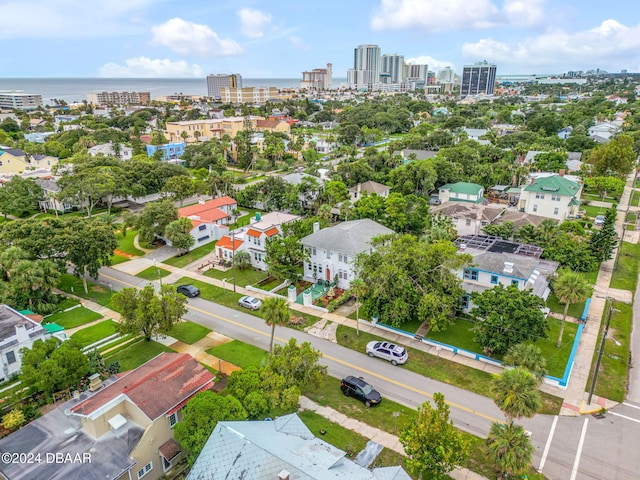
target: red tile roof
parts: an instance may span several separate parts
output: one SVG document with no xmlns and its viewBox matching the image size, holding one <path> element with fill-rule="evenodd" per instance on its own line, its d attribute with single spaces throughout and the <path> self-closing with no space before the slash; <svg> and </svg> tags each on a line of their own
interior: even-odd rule
<svg viewBox="0 0 640 480">
<path fill-rule="evenodd" d="M 243 243 L 243 240 L 235 239 L 235 243 L 230 236 L 226 235 L 217 240 L 216 247 L 224 248 L 224 249 L 236 251 Z"/>
<path fill-rule="evenodd" d="M 207 388 L 215 377 L 188 354 L 183 354 L 164 352 L 136 369 L 131 371 L 86 400 L 72 408 L 72 412 L 81 415 L 89 415 L 120 395 L 124 395 L 144 413 L 147 417 L 153 421 L 173 408 L 191 397 L 203 388 Z"/>
<path fill-rule="evenodd" d="M 279 125 L 280 121 L 278 120 L 256 120 L 256 127 L 259 128 L 275 128 Z"/>
<path fill-rule="evenodd" d="M 194 227 L 195 227 L 204 222 L 214 222 L 229 217 L 230 215 L 219 209 L 219 207 L 236 205 L 238 203 L 235 200 L 228 196 L 224 196 L 201 203 L 199 203 L 178 209 L 178 217 L 200 217 L 197 219 L 191 219 Z"/>
<path fill-rule="evenodd" d="M 265 231 L 265 235 L 268 237 L 271 237 L 279 233 L 279 231 L 277 227 L 273 227 Z"/>
<path fill-rule="evenodd" d="M 251 228 L 247 230 L 247 235 L 254 237 L 259 237 L 261 236 L 261 232 Z"/>
<path fill-rule="evenodd" d="M 171 438 L 160 446 L 158 450 L 161 455 L 168 461 L 170 461 L 175 457 L 182 451 L 178 443 L 172 438 Z"/>
</svg>

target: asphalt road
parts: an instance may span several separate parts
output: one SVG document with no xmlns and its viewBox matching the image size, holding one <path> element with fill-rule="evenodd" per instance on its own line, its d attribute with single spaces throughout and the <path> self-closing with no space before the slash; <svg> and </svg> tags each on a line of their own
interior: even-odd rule
<svg viewBox="0 0 640 480">
<path fill-rule="evenodd" d="M 547 478 L 555 480 L 578 480 L 585 479 L 640 480 L 640 456 L 637 451 L 640 444 L 640 404 L 629 403 L 612 408 L 602 420 L 592 416 L 578 417 L 557 417 L 541 415 L 520 421 L 531 434 L 531 439 L 536 448 L 533 465 L 541 468 Z M 384 397 L 414 408 L 432 398 L 433 393 L 442 392 L 451 407 L 451 417 L 457 427 L 481 437 L 486 436 L 492 421 L 504 421 L 504 416 L 491 399 L 445 383 L 432 380 L 383 361 L 293 329 L 277 327 L 275 341 L 283 343 L 293 336 L 298 342 L 307 341 L 323 353 L 323 362 L 327 365 L 329 374 L 339 378 L 351 374 L 362 376 L 376 388 Z M 231 309 L 199 298 L 189 299 L 189 313 L 184 317 L 225 335 L 268 350 L 270 329 L 263 320 L 248 313 Z M 117 290 L 125 286 L 143 286 L 149 282 L 113 269 L 103 269 L 101 282 Z"/>
</svg>

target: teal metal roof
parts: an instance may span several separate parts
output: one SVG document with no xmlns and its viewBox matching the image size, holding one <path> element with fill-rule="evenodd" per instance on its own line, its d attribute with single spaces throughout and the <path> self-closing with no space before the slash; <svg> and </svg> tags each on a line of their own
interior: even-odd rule
<svg viewBox="0 0 640 480">
<path fill-rule="evenodd" d="M 483 187 L 479 184 L 464 182 L 459 182 L 452 184 L 446 184 L 440 187 L 440 189 L 447 189 L 452 192 L 464 194 L 475 195 L 479 195 Z"/>
<path fill-rule="evenodd" d="M 564 196 L 575 196 L 578 192 L 580 188 L 579 184 L 559 175 L 554 175 L 552 176 L 536 178 L 534 183 L 526 186 L 524 191 L 547 193 L 556 194 Z"/>
<path fill-rule="evenodd" d="M 50 333 L 58 333 L 56 332 L 65 331 L 63 327 L 55 323 L 48 323 L 43 325 L 43 328 L 49 332 Z"/>
</svg>

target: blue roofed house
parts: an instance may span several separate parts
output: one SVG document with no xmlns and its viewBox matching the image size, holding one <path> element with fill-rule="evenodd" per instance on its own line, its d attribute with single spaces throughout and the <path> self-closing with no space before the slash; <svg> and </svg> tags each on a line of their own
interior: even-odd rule
<svg viewBox="0 0 640 480">
<path fill-rule="evenodd" d="M 349 459 L 345 452 L 316 437 L 295 413 L 277 418 L 272 421 L 236 421 L 218 422 L 215 428 L 194 464 L 186 480 L 235 480 L 239 479 L 266 480 L 405 480 L 412 478 L 399 466 L 381 467 L 370 470 Z"/>
<path fill-rule="evenodd" d="M 446 184 L 439 187 L 438 196 L 441 203 L 449 201 L 454 202 L 460 202 L 483 203 L 485 190 L 481 185 L 473 183 L 463 182 L 458 182 L 451 184 Z"/>
</svg>

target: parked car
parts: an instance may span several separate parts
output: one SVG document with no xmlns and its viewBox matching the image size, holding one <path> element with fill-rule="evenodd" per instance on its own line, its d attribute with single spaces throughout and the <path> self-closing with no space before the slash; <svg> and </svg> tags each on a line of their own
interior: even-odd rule
<svg viewBox="0 0 640 480">
<path fill-rule="evenodd" d="M 361 377 L 348 376 L 341 380 L 340 388 L 345 396 L 351 396 L 360 400 L 368 407 L 379 404 L 382 399 L 381 395 L 369 384 Z"/>
<path fill-rule="evenodd" d="M 244 296 L 239 299 L 238 304 L 243 307 L 248 308 L 252 310 L 258 310 L 262 305 L 262 301 L 252 296 Z"/>
<path fill-rule="evenodd" d="M 605 223 L 605 219 L 606 219 L 605 215 L 598 215 L 595 217 L 594 224 L 594 225 L 599 226 L 603 225 Z"/>
<path fill-rule="evenodd" d="M 196 297 L 200 294 L 200 290 L 196 287 L 192 285 L 188 284 L 189 285 L 181 285 L 177 287 L 177 293 L 183 294 L 184 295 L 190 298 Z"/>
<path fill-rule="evenodd" d="M 367 344 L 366 349 L 366 353 L 371 357 L 378 357 L 389 361 L 393 365 L 405 364 L 408 359 L 408 353 L 405 348 L 402 347 L 389 342 L 382 342 L 372 341 Z"/>
</svg>

